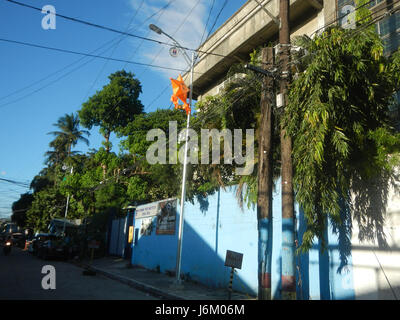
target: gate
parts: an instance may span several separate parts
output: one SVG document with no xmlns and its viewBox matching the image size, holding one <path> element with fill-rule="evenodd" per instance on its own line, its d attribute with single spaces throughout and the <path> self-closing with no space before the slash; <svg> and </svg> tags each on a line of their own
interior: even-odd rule
<svg viewBox="0 0 400 320">
<path fill-rule="evenodd" d="M 110 237 L 109 250 L 109 254 L 112 255 L 117 256 L 124 257 L 124 254 L 127 234 L 126 233 L 126 228 L 127 218 L 123 218 L 119 219 L 114 219 L 112 220 Z"/>
</svg>

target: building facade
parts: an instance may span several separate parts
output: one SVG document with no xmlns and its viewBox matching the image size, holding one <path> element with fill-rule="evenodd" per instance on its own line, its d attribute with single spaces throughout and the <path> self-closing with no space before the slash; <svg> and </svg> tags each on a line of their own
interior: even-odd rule
<svg viewBox="0 0 400 320">
<path fill-rule="evenodd" d="M 395 186 L 391 185 L 383 177 L 371 182 L 361 182 L 357 190 L 353 190 L 352 195 L 355 205 L 350 215 L 344 210 L 343 215 L 348 218 L 340 230 L 331 225 L 327 231 L 329 242 L 329 250 L 323 254 L 316 247 L 305 257 L 299 258 L 298 273 L 298 296 L 307 299 L 400 299 L 400 197 Z M 250 52 L 259 47 L 278 44 L 278 26 L 272 17 L 261 8 L 256 1 L 249 0 L 201 45 L 199 59 L 195 65 L 194 88 L 194 97 L 198 100 L 218 94 L 224 86 L 227 72 L 234 63 L 248 61 Z M 305 34 L 311 37 L 328 26 L 336 24 L 343 26 L 350 27 L 355 18 L 355 13 L 358 9 L 354 0 L 290 0 L 290 13 L 291 38 Z M 371 11 L 377 30 L 384 43 L 384 54 L 388 56 L 399 48 L 400 36 L 400 1 L 392 0 L 372 0 L 365 4 Z M 270 1 L 259 1 L 276 18 L 279 13 L 279 0 Z M 387 106 L 396 126 L 400 131 L 400 108 L 396 104 Z M 297 232 L 302 235 L 301 212 L 297 211 L 299 224 Z M 279 227 L 274 236 L 274 242 L 279 243 Z M 396 93 L 397 101 L 400 101 L 400 93 Z M 279 252 L 279 246 L 272 250 Z M 275 282 L 275 289 L 280 287 Z"/>
<path fill-rule="evenodd" d="M 220 93 L 227 81 L 226 75 L 230 67 L 237 62 L 247 62 L 252 51 L 261 46 L 278 44 L 278 24 L 253 0 L 249 0 L 233 15 L 212 34 L 199 48 L 199 56 L 195 68 L 193 87 L 194 99 L 201 100 L 207 96 L 212 96 Z M 343 26 L 352 27 L 355 17 L 355 13 L 358 9 L 354 0 L 290 0 L 290 9 L 291 38 L 304 34 L 311 37 L 328 26 L 336 24 Z M 376 24 L 377 31 L 381 36 L 385 46 L 384 53 L 389 56 L 400 47 L 400 2 L 389 0 L 372 0 L 367 3 L 367 7 L 371 10 L 375 19 L 379 20 Z M 259 2 L 276 18 L 279 14 L 279 1 L 264 0 Z M 396 127 L 400 132 L 400 109 L 397 104 L 389 106 L 389 111 Z M 396 95 L 396 100 L 400 103 L 400 91 Z"/>
</svg>

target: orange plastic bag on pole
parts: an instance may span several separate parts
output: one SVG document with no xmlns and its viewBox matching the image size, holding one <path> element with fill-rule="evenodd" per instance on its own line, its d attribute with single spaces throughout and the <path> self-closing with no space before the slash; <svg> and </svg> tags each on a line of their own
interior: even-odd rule
<svg viewBox="0 0 400 320">
<path fill-rule="evenodd" d="M 187 95 L 189 91 L 189 89 L 185 84 L 180 74 L 177 79 L 170 78 L 172 85 L 173 93 L 171 97 L 171 100 L 175 106 L 175 109 L 183 109 L 185 110 L 187 115 L 190 114 L 191 110 L 189 105 L 187 102 Z M 180 100 L 183 102 L 183 106 L 178 103 L 178 100 Z"/>
</svg>

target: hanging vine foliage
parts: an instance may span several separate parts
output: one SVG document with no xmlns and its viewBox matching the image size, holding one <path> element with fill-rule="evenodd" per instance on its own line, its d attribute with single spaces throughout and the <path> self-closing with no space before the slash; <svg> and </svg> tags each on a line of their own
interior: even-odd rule
<svg viewBox="0 0 400 320">
<path fill-rule="evenodd" d="M 393 97 L 394 91 L 399 90 L 400 68 L 400 52 L 396 53 L 389 58 L 383 55 L 383 45 L 378 35 L 370 28 L 361 28 L 350 30 L 332 27 L 313 39 L 303 36 L 294 42 L 308 52 L 306 69 L 292 83 L 289 94 L 289 100 L 282 119 L 288 133 L 293 139 L 293 147 L 294 181 L 296 200 L 303 209 L 307 224 L 307 229 L 303 236 L 301 250 L 306 251 L 311 248 L 315 237 L 319 238 L 325 247 L 324 232 L 329 216 L 335 224 L 340 222 L 340 201 L 344 199 L 350 203 L 351 180 L 355 177 L 369 179 L 384 172 L 391 172 L 399 161 L 400 137 L 391 127 L 388 115 L 388 106 L 394 102 Z"/>
</svg>

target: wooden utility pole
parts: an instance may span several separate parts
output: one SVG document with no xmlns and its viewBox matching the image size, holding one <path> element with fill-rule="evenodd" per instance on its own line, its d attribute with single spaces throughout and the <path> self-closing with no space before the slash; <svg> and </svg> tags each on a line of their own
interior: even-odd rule
<svg viewBox="0 0 400 320">
<path fill-rule="evenodd" d="M 291 137 L 286 136 L 286 130 L 282 125 L 281 130 L 281 168 L 282 190 L 282 282 L 282 300 L 296 300 L 296 294 L 295 269 L 294 220 L 294 204 L 293 181 L 292 146 L 292 142 Z M 289 20 L 290 0 L 280 0 L 280 17 L 279 44 L 280 66 L 282 71 L 280 83 L 280 91 L 283 103 L 283 110 L 286 105 L 288 100 L 287 96 L 289 83 L 290 79 L 289 74 L 290 46 L 290 29 Z"/>
<path fill-rule="evenodd" d="M 258 300 L 271 300 L 271 266 L 272 244 L 272 197 L 273 175 L 272 157 L 273 115 L 272 109 L 275 97 L 274 86 L 274 79 L 269 76 L 264 76 L 262 86 L 260 107 L 261 111 L 259 134 L 259 155 L 258 178 L 258 187 L 257 206 L 258 222 L 259 244 L 258 248 L 259 260 L 258 258 L 259 265 L 258 269 L 259 275 L 259 285 Z M 265 71 L 268 66 L 273 66 L 274 60 L 274 51 L 272 47 L 262 48 L 262 67 Z"/>
</svg>

